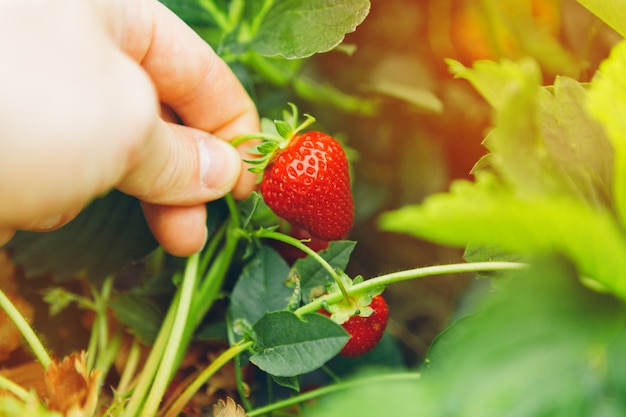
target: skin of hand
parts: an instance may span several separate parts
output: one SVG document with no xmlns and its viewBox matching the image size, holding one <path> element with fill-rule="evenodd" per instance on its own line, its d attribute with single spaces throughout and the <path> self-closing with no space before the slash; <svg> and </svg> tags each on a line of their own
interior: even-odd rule
<svg viewBox="0 0 626 417">
<path fill-rule="evenodd" d="M 6 243 L 17 230 L 49 230 L 58 228 L 72 219 L 92 200 L 116 188 L 139 199 L 151 231 L 166 251 L 178 256 L 187 256 L 201 249 L 207 237 L 205 203 L 221 197 L 231 190 L 235 198 L 244 198 L 253 190 L 255 178 L 242 163 L 248 143 L 237 150 L 225 141 L 259 130 L 259 120 L 254 104 L 231 70 L 196 33 L 156 0 L 60 0 L 52 2 L 37 0 L 3 0 L 0 4 L 0 200 L 0 245 Z"/>
</svg>

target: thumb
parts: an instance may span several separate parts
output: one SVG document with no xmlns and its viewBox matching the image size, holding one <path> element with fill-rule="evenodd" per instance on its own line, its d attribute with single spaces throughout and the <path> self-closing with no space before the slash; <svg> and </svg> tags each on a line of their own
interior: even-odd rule
<svg viewBox="0 0 626 417">
<path fill-rule="evenodd" d="M 174 206 L 191 206 L 220 198 L 230 191 L 236 184 L 242 169 L 242 161 L 240 155 L 234 147 L 227 142 L 201 130 L 170 123 L 159 122 L 153 132 L 138 150 L 132 154 L 127 173 L 116 187 L 122 191 L 132 195 L 147 203 Z"/>
</svg>

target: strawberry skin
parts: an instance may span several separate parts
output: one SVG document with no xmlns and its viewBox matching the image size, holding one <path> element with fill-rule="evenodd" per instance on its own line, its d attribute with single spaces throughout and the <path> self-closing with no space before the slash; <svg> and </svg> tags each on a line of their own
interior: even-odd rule
<svg viewBox="0 0 626 417">
<path fill-rule="evenodd" d="M 345 239 L 352 227 L 354 216 L 354 205 L 351 191 L 348 162 L 341 145 L 333 138 L 321 132 L 309 131 L 297 135 L 291 139 L 285 149 L 277 151 L 265 169 L 260 186 L 260 190 L 267 205 L 280 217 L 306 230 L 314 237 L 327 241 Z"/>
<path fill-rule="evenodd" d="M 347 343 L 339 353 L 343 357 L 357 357 L 369 352 L 380 342 L 386 328 L 388 321 L 388 306 L 384 298 L 380 294 L 373 297 L 369 306 L 374 311 L 371 315 L 366 317 L 357 315 L 352 316 L 341 325 L 351 336 Z M 322 309 L 318 311 L 324 315 L 331 316 L 326 310 Z"/>
</svg>

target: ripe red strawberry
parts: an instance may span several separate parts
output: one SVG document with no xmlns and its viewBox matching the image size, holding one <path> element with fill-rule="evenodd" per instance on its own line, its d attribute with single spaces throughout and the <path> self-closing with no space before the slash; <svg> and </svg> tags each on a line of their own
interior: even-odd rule
<svg viewBox="0 0 626 417">
<path fill-rule="evenodd" d="M 388 306 L 384 298 L 379 294 L 373 297 L 368 307 L 360 309 L 356 314 L 352 315 L 340 324 L 350 334 L 350 338 L 339 354 L 346 357 L 355 357 L 360 356 L 372 350 L 378 344 L 382 337 L 386 328 L 388 321 Z M 332 318 L 334 316 L 323 308 L 318 311 Z"/>
<path fill-rule="evenodd" d="M 306 230 L 314 237 L 327 241 L 344 239 L 352 227 L 354 215 L 354 205 L 351 191 L 347 157 L 340 144 L 332 137 L 317 131 L 310 131 L 294 135 L 283 149 L 277 149 L 265 168 L 260 186 L 260 190 L 266 203 L 277 215 Z"/>
</svg>

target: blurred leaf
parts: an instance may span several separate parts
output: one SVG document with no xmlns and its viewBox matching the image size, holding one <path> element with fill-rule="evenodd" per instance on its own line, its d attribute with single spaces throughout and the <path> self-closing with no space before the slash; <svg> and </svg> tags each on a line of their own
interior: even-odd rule
<svg viewBox="0 0 626 417">
<path fill-rule="evenodd" d="M 579 82 L 567 77 L 557 77 L 553 87 L 539 90 L 538 109 L 542 142 L 564 184 L 568 183 L 573 195 L 588 202 L 591 206 L 612 207 L 613 155 L 613 148 L 602 127 L 587 111 L 588 92 Z"/>
<path fill-rule="evenodd" d="M 202 0 L 158 0 L 189 25 L 198 25 L 202 26 L 209 25 L 216 25 L 217 23 L 216 16 L 208 11 L 207 8 L 202 6 Z M 218 2 L 224 4 L 218 4 L 213 0 L 206 0 L 206 2 L 215 4 L 216 10 L 226 10 L 226 2 L 221 0 Z"/>
<path fill-rule="evenodd" d="M 587 111 L 587 92 L 581 84 L 567 77 L 557 77 L 554 86 L 546 88 L 540 86 L 540 74 L 537 66 L 532 60 L 523 60 L 516 63 L 506 60 L 500 63 L 485 61 L 477 62 L 473 68 L 466 68 L 454 61 L 449 61 L 450 67 L 457 77 L 467 79 L 496 110 L 496 128 L 486 137 L 484 144 L 492 152 L 477 164 L 474 171 L 492 168 L 511 186 L 519 193 L 531 195 L 566 195 L 585 200 L 593 205 L 611 207 L 612 148 L 600 125 Z"/>
<path fill-rule="evenodd" d="M 577 0 L 584 6 L 623 36 L 626 37 L 626 13 L 624 13 L 624 4 L 622 0 Z"/>
<path fill-rule="evenodd" d="M 463 180 L 453 183 L 450 193 L 434 195 L 428 198 L 422 206 L 409 206 L 383 215 L 381 219 L 382 228 L 423 238 L 442 244 L 462 247 L 468 244 L 489 246 L 504 252 L 528 255 L 545 252 L 563 253 L 572 259 L 583 275 L 596 280 L 621 297 L 626 299 L 626 277 L 623 273 L 626 269 L 626 242 L 620 228 L 610 212 L 594 209 L 574 200 L 554 198 L 521 199 L 513 193 L 490 181 L 484 175 L 476 185 Z"/>
<path fill-rule="evenodd" d="M 420 380 L 402 380 L 388 381 L 381 375 L 379 379 L 320 399 L 319 403 L 306 409 L 305 417 L 330 417 L 352 415 L 365 417 L 387 415 L 443 417 L 447 416 L 466 417 L 535 417 L 554 416 L 581 417 L 596 416 L 617 417 L 625 414 L 626 360 L 622 357 L 626 344 L 625 311 L 623 303 L 607 295 L 598 294 L 580 285 L 575 270 L 566 263 L 556 260 L 541 262 L 526 270 L 511 273 L 507 285 L 483 299 L 473 315 L 458 321 L 436 339 L 429 353 L 428 367 L 423 372 Z"/>
<path fill-rule="evenodd" d="M 342 41 L 346 33 L 353 32 L 368 14 L 370 6 L 369 0 L 283 0 L 275 2 L 265 17 L 251 43 L 250 47 L 262 55 L 271 56 L 280 55 L 287 58 L 301 58 L 308 57 L 316 53 L 329 51 Z"/>
<path fill-rule="evenodd" d="M 326 285 L 331 279 L 325 268 L 321 266 L 319 262 L 309 256 L 296 261 L 293 267 L 297 272 L 301 280 L 302 290 L 302 300 L 305 304 L 323 294 Z M 334 268 L 341 270 L 345 269 L 350 259 L 350 256 L 357 242 L 349 241 L 331 241 L 328 248 L 318 253 Z"/>
<path fill-rule="evenodd" d="M 138 337 L 145 345 L 151 345 L 156 338 L 165 315 L 165 310 L 148 298 L 130 293 L 116 293 L 115 297 L 108 303 L 112 309 L 117 319 L 123 324 L 130 329 L 131 333 Z"/>
<path fill-rule="evenodd" d="M 622 370 L 625 362 L 622 354 L 609 354 L 618 345 L 624 350 L 624 326 L 625 312 L 623 304 L 610 296 L 598 294 L 584 287 L 578 282 L 576 271 L 564 262 L 544 261 L 527 270 L 514 273 L 506 286 L 483 301 L 481 306 L 473 316 L 460 320 L 436 339 L 429 352 L 429 370 L 423 374 L 424 383 L 437 382 L 441 395 L 446 392 L 455 393 L 454 397 L 441 398 L 440 412 L 433 415 L 480 416 L 535 416 L 558 415 L 573 417 L 595 415 L 623 415 L 626 405 L 624 397 L 615 392 L 609 377 L 615 364 Z M 625 387 L 626 380 L 624 373 L 620 377 L 620 385 Z"/>
<path fill-rule="evenodd" d="M 97 285 L 107 276 L 117 272 L 130 261 L 141 258 L 157 247 L 157 243 L 149 230 L 144 218 L 139 202 L 134 198 L 113 190 L 107 195 L 94 201 L 71 222 L 58 230 L 43 233 L 29 232 L 19 232 L 7 245 L 13 261 L 22 266 L 27 277 L 33 278 L 49 273 L 59 282 L 68 280 L 84 270 L 90 282 Z"/>
<path fill-rule="evenodd" d="M 303 374 L 319 368 L 338 353 L 350 337 L 343 328 L 325 316 L 318 314 L 310 314 L 300 318 L 289 311 L 280 311 L 266 314 L 253 326 L 257 337 L 257 352 L 250 357 L 250 361 L 269 374 L 281 377 L 289 377 Z"/>
<path fill-rule="evenodd" d="M 443 102 L 430 90 L 398 82 L 388 79 L 380 78 L 370 85 L 373 91 L 402 100 L 415 106 L 416 108 L 426 112 L 440 114 L 443 112 Z"/>
<path fill-rule="evenodd" d="M 617 213 L 621 221 L 622 225 L 626 225 L 626 86 L 626 40 L 613 48 L 610 58 L 602 63 L 597 77 L 592 81 L 589 97 L 589 108 L 593 115 L 602 123 L 615 150 L 615 164 L 607 167 L 614 169 L 613 191 Z"/>
<path fill-rule="evenodd" d="M 270 247 L 263 245 L 243 269 L 231 294 L 230 314 L 233 319 L 243 319 L 252 324 L 256 323 L 265 313 L 285 309 L 288 304 L 293 291 L 286 284 L 290 268 L 278 253 Z"/>
</svg>

